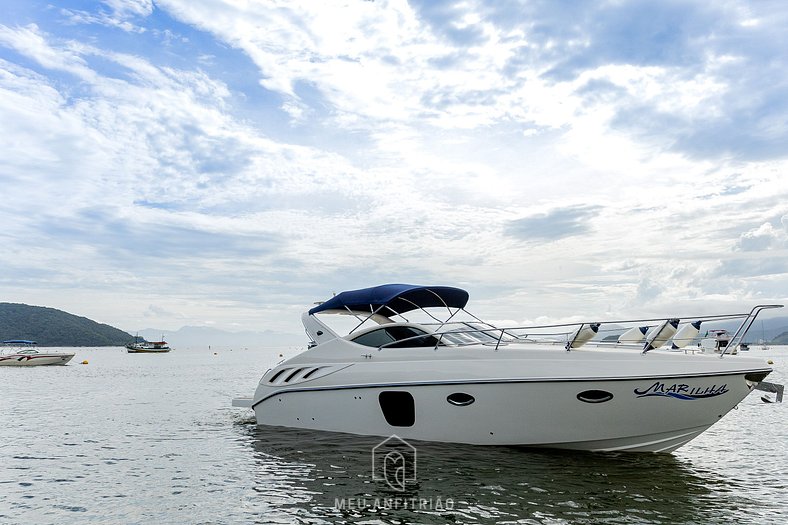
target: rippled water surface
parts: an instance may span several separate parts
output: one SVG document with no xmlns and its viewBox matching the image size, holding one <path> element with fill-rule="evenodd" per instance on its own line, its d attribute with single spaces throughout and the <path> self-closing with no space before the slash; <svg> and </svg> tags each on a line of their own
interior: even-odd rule
<svg viewBox="0 0 788 525">
<path fill-rule="evenodd" d="M 0 368 L 0 524 L 93 523 L 579 523 L 788 523 L 788 429 L 786 404 L 764 404 L 756 391 L 713 428 L 672 455 L 606 454 L 531 451 L 504 447 L 479 447 L 418 443 L 418 481 L 404 494 L 393 492 L 385 483 L 372 479 L 370 451 L 381 439 L 256 427 L 250 410 L 229 407 L 234 395 L 250 395 L 263 372 L 279 359 L 279 349 L 221 351 L 177 350 L 164 355 L 128 354 L 118 348 L 82 349 L 67 367 Z M 774 358 L 776 369 L 768 380 L 786 383 L 787 348 L 750 351 L 750 356 Z"/>
</svg>

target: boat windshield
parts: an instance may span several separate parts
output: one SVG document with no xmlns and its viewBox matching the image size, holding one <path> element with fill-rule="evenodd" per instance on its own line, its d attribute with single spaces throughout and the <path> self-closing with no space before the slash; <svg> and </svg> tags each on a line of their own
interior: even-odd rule
<svg viewBox="0 0 788 525">
<path fill-rule="evenodd" d="M 371 347 L 401 348 L 412 347 L 434 347 L 440 344 L 437 338 L 425 331 L 412 326 L 385 325 L 355 337 L 352 341 L 358 344 Z"/>
<path fill-rule="evenodd" d="M 490 325 L 485 325 L 481 323 L 461 322 L 448 325 L 444 325 L 444 330 L 441 330 L 439 334 L 442 340 L 454 345 L 483 344 L 491 343 L 496 344 L 500 342 L 509 342 L 510 338 L 506 337 L 499 338 L 501 335 L 501 330 Z"/>
<path fill-rule="evenodd" d="M 36 341 L 20 340 L 8 340 L 0 342 L 0 353 L 5 354 L 36 354 L 40 353 L 35 349 Z"/>
</svg>

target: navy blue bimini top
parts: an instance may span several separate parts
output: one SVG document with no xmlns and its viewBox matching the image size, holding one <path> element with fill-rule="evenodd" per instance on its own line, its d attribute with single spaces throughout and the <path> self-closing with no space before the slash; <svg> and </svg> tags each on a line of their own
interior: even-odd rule
<svg viewBox="0 0 788 525">
<path fill-rule="evenodd" d="M 359 311 L 377 311 L 383 315 L 389 315 L 402 313 L 420 308 L 437 307 L 445 307 L 462 308 L 468 303 L 469 295 L 467 291 L 458 288 L 443 286 L 423 286 L 403 284 L 387 284 L 374 287 L 342 292 L 317 306 L 309 310 L 309 315 L 328 310 L 343 310 L 347 309 Z"/>
</svg>

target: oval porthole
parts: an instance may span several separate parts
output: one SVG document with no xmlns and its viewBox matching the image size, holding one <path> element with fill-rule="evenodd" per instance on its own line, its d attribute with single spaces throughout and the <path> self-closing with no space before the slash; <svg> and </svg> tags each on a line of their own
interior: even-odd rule
<svg viewBox="0 0 788 525">
<path fill-rule="evenodd" d="M 591 403 L 600 403 L 608 401 L 613 398 L 613 394 L 609 392 L 600 390 L 588 390 L 577 394 L 577 399 L 584 402 Z"/>
<path fill-rule="evenodd" d="M 458 393 L 453 393 L 447 396 L 447 401 L 451 404 L 458 406 L 466 406 L 471 404 L 476 400 L 473 396 L 467 393 L 457 392 Z"/>
</svg>

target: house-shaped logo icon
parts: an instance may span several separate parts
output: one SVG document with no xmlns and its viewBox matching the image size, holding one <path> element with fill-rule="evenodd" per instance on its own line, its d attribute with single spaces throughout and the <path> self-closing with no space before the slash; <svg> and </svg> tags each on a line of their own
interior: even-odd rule
<svg viewBox="0 0 788 525">
<path fill-rule="evenodd" d="M 390 488 L 400 492 L 404 491 L 407 483 L 416 481 L 416 448 L 400 437 L 393 435 L 372 448 L 372 476 L 373 480 L 385 481 Z"/>
</svg>

